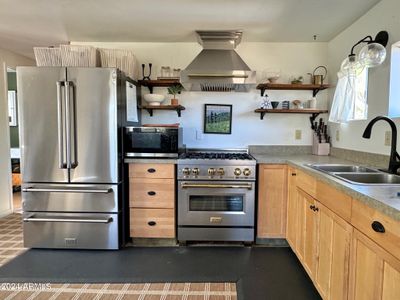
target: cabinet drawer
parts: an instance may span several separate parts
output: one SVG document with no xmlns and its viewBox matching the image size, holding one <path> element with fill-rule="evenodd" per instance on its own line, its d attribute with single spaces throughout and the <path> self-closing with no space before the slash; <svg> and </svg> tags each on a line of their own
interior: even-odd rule
<svg viewBox="0 0 400 300">
<path fill-rule="evenodd" d="M 334 188 L 327 185 L 327 184 L 317 181 L 317 197 L 316 197 L 319 201 L 345 220 L 350 222 L 352 198 L 350 196 L 346 195 Z"/>
<path fill-rule="evenodd" d="M 316 196 L 316 192 L 317 180 L 313 177 L 301 171 L 297 170 L 296 171 L 296 180 L 297 186 L 307 193 L 308 194 L 315 198 Z"/>
<path fill-rule="evenodd" d="M 164 178 L 173 179 L 174 177 L 175 171 L 174 164 L 150 164 L 134 163 L 129 165 L 129 177 L 144 178 Z"/>
<path fill-rule="evenodd" d="M 129 184 L 130 193 L 129 197 L 130 201 L 130 207 L 141 208 L 174 208 L 175 200 L 175 179 L 161 179 L 139 178 L 130 178 L 130 186 Z"/>
<path fill-rule="evenodd" d="M 398 259 L 400 259 L 400 222 L 397 221 L 364 204 L 357 200 L 353 199 L 352 208 L 351 222 L 353 226 L 369 237 L 378 244 Z M 378 222 L 384 226 L 384 232 L 376 232 L 372 227 L 374 222 Z"/>
<path fill-rule="evenodd" d="M 134 208 L 130 210 L 130 236 L 136 238 L 134 237 L 147 238 L 175 238 L 175 214 L 173 209 L 138 209 Z"/>
</svg>

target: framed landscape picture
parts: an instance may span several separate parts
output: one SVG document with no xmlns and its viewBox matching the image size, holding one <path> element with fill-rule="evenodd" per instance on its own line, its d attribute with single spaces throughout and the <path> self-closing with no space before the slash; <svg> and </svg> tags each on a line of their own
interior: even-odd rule
<svg viewBox="0 0 400 300">
<path fill-rule="evenodd" d="M 212 104 L 205 104 L 204 125 L 204 133 L 213 134 L 231 134 L 232 118 L 232 105 Z"/>
</svg>

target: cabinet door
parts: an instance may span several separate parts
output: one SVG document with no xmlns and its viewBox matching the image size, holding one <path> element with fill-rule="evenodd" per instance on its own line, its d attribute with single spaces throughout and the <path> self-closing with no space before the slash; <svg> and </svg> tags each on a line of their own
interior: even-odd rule
<svg viewBox="0 0 400 300">
<path fill-rule="evenodd" d="M 313 278 L 315 272 L 316 260 L 316 229 L 317 223 L 316 212 L 312 209 L 315 205 L 315 200 L 301 189 L 297 189 L 298 199 L 297 203 L 298 205 L 298 219 L 297 242 L 297 253 L 299 258 L 310 277 Z"/>
<path fill-rule="evenodd" d="M 352 231 L 352 226 L 323 205 L 317 202 L 316 206 L 318 210 L 317 213 L 317 241 L 318 257 L 314 282 L 323 299 L 330 299 L 334 300 L 347 299 L 348 295 L 349 266 L 350 256 L 350 250 Z"/>
<path fill-rule="evenodd" d="M 317 247 L 316 239 L 317 235 L 316 229 L 317 225 L 317 213 L 312 209 L 315 205 L 315 201 L 310 195 L 303 193 L 303 202 L 305 214 L 304 215 L 304 267 L 312 279 L 315 273 L 316 262 L 317 256 L 316 257 Z"/>
<path fill-rule="evenodd" d="M 260 165 L 259 170 L 258 220 L 257 238 L 285 238 L 287 206 L 287 165 Z"/>
<path fill-rule="evenodd" d="M 350 263 L 350 290 L 349 299 L 372 300 L 386 300 L 399 299 L 400 291 L 400 261 L 386 251 L 359 231 L 355 229 L 353 234 L 351 258 Z"/>
<path fill-rule="evenodd" d="M 286 234 L 286 238 L 289 244 L 295 252 L 297 247 L 296 243 L 297 219 L 298 212 L 297 209 L 297 198 L 296 175 L 296 170 L 293 168 L 288 168 L 288 186 L 287 209 L 287 221 Z"/>
</svg>

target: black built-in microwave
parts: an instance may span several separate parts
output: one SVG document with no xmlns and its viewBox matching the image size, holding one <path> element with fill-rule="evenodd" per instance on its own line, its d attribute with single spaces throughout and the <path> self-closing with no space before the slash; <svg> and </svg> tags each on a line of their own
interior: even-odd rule
<svg viewBox="0 0 400 300">
<path fill-rule="evenodd" d="M 177 158 L 180 152 L 184 151 L 183 138 L 183 133 L 182 128 L 160 127 L 125 127 L 124 150 L 126 157 L 141 157 L 154 158 L 158 157 Z"/>
</svg>

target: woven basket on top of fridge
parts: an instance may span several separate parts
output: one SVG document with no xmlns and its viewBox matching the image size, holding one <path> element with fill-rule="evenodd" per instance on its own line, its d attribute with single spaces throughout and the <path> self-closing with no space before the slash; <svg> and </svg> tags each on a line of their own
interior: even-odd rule
<svg viewBox="0 0 400 300">
<path fill-rule="evenodd" d="M 73 67 L 98 67 L 98 53 L 96 48 L 91 46 L 71 45 L 60 45 L 61 57 L 62 62 L 62 66 Z"/>
<path fill-rule="evenodd" d="M 116 49 L 106 49 L 102 48 L 104 49 L 99 49 L 100 55 L 101 67 L 114 67 L 119 69 L 132 79 L 137 80 L 139 75 L 139 71 L 138 62 L 135 56 L 131 50 Z"/>
<path fill-rule="evenodd" d="M 61 52 L 59 47 L 34 47 L 34 53 L 36 61 L 36 65 L 39 66 L 62 66 L 61 56 Z"/>
</svg>

